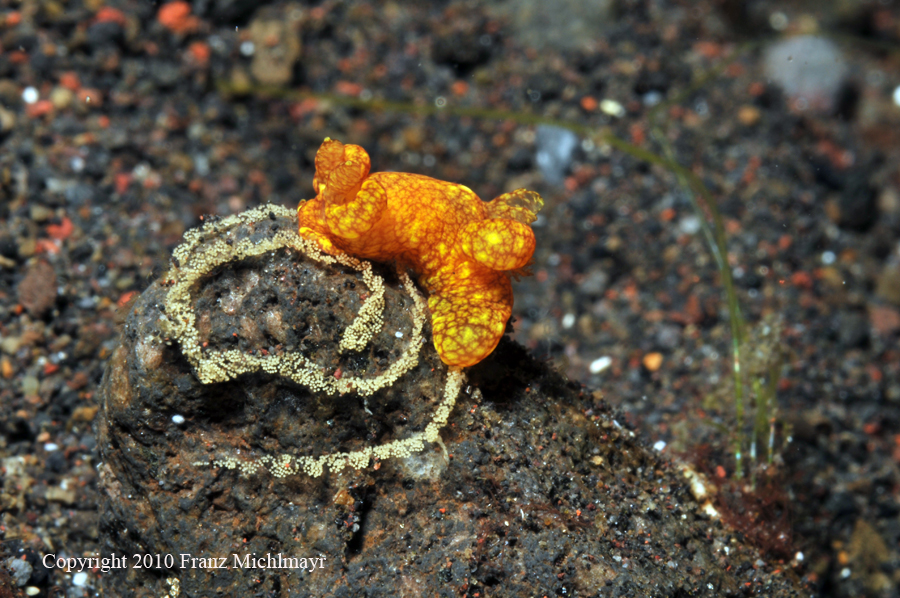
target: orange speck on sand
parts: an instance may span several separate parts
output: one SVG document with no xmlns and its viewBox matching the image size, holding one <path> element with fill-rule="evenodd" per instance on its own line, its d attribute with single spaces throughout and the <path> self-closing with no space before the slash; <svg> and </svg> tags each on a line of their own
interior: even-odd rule
<svg viewBox="0 0 900 598">
<path fill-rule="evenodd" d="M 59 253 L 60 249 L 58 242 L 50 239 L 38 239 L 36 242 L 35 249 L 36 253 L 40 254 L 43 253 L 54 255 Z"/>
<path fill-rule="evenodd" d="M 778 244 L 778 248 L 782 251 L 786 251 L 792 244 L 793 240 L 791 235 L 787 234 L 783 234 L 779 239 Z"/>
<path fill-rule="evenodd" d="M 72 91 L 77 91 L 81 86 L 80 80 L 76 73 L 69 71 L 61 74 L 59 78 L 59 83 L 61 87 L 68 89 Z"/>
<path fill-rule="evenodd" d="M 738 77 L 744 74 L 745 70 L 744 66 L 738 62 L 734 62 L 727 67 L 726 72 L 728 76 L 733 77 Z"/>
<path fill-rule="evenodd" d="M 360 258 L 397 263 L 414 271 L 427 293 L 435 347 L 442 360 L 450 366 L 465 367 L 476 364 L 493 351 L 502 336 L 512 311 L 513 299 L 510 275 L 529 264 L 535 247 L 535 236 L 530 226 L 544 203 L 540 195 L 520 188 L 486 203 L 465 186 L 416 174 L 389 172 L 370 174 L 371 161 L 364 148 L 326 139 L 316 154 L 315 198 L 298 206 L 299 233 L 318 242 L 325 252 L 343 251 Z"/>
<path fill-rule="evenodd" d="M 665 208 L 660 214 L 660 219 L 664 222 L 669 222 L 673 220 L 677 212 L 672 208 Z"/>
<path fill-rule="evenodd" d="M 27 105 L 26 110 L 27 115 L 32 118 L 38 118 L 51 113 L 54 109 L 53 103 L 48 100 L 40 100 L 32 104 Z"/>
<path fill-rule="evenodd" d="M 115 175 L 114 180 L 114 186 L 116 193 L 121 194 L 125 193 L 132 180 L 132 174 L 125 172 L 120 172 Z"/>
<path fill-rule="evenodd" d="M 754 82 L 749 85 L 748 91 L 749 95 L 754 97 L 758 97 L 762 95 L 765 91 L 765 85 L 761 82 Z"/>
<path fill-rule="evenodd" d="M 196 41 L 191 43 L 188 49 L 189 54 L 198 65 L 204 66 L 208 64 L 211 53 L 209 45 L 202 41 Z"/>
<path fill-rule="evenodd" d="M 114 22 L 124 27 L 127 22 L 125 15 L 120 10 L 110 7 L 104 6 L 96 14 L 94 20 L 95 23 L 106 22 Z"/>
<path fill-rule="evenodd" d="M 74 225 L 68 217 L 63 217 L 60 224 L 49 224 L 46 229 L 49 236 L 54 239 L 63 240 L 69 237 L 72 233 L 74 229 Z"/>
<path fill-rule="evenodd" d="M 293 104 L 289 109 L 292 118 L 297 119 L 301 118 L 307 114 L 316 110 L 320 101 L 314 98 L 306 98 L 297 103 Z"/>
<path fill-rule="evenodd" d="M 580 100 L 580 104 L 583 109 L 588 112 L 594 112 L 598 107 L 599 103 L 594 97 L 590 96 L 585 96 Z"/>
<path fill-rule="evenodd" d="M 722 46 L 715 42 L 705 41 L 701 41 L 694 44 L 693 49 L 695 52 L 706 58 L 711 59 L 719 57 L 722 52 Z"/>
<path fill-rule="evenodd" d="M 335 83 L 335 92 L 341 94 L 357 97 L 362 91 L 362 86 L 356 83 L 351 82 L 349 81 L 341 80 Z"/>
<path fill-rule="evenodd" d="M 639 146 L 643 144 L 645 140 L 645 133 L 644 129 L 642 125 L 638 123 L 633 123 L 630 127 L 630 133 L 631 139 L 633 144 Z"/>
<path fill-rule="evenodd" d="M 459 96 L 463 96 L 469 91 L 469 85 L 466 81 L 458 80 L 452 84 L 451 89 L 454 95 Z"/>
<path fill-rule="evenodd" d="M 742 227 L 740 221 L 736 219 L 727 219 L 725 223 L 725 227 L 726 231 L 729 235 L 735 235 L 741 232 Z"/>
<path fill-rule="evenodd" d="M 4 24 L 7 26 L 12 27 L 18 25 L 21 21 L 21 13 L 17 11 L 9 12 L 5 17 Z"/>
<path fill-rule="evenodd" d="M 753 156 L 749 159 L 741 180 L 742 184 L 749 184 L 755 179 L 756 173 L 761 165 L 761 159 L 757 156 Z"/>
<path fill-rule="evenodd" d="M 878 335 L 886 336 L 900 330 L 900 311 L 890 306 L 876 305 L 869 305 L 869 319 L 873 332 Z"/>
<path fill-rule="evenodd" d="M 715 473 L 718 478 L 725 478 L 727 475 L 727 473 L 723 466 L 719 465 L 717 467 L 716 465 Z"/>
<path fill-rule="evenodd" d="M 883 377 L 882 370 L 877 366 L 873 364 L 866 365 L 866 370 L 869 376 L 872 381 L 877 383 L 881 381 Z"/>
<path fill-rule="evenodd" d="M 108 128 L 110 124 L 110 120 L 108 116 L 104 115 L 100 115 L 97 119 L 97 124 L 102 128 Z"/>
<path fill-rule="evenodd" d="M 191 7 L 188 2 L 181 0 L 177 0 L 163 5 L 159 10 L 157 17 L 158 22 L 171 31 L 175 33 L 187 33 L 196 29 L 199 25 L 199 19 L 191 14 Z"/>
<path fill-rule="evenodd" d="M 645 355 L 642 362 L 644 366 L 648 371 L 653 372 L 659 370 L 662 364 L 663 360 L 663 355 L 658 352 L 652 352 Z"/>
<path fill-rule="evenodd" d="M 813 284 L 813 280 L 809 273 L 802 271 L 798 271 L 793 273 L 791 277 L 791 282 L 796 286 L 803 289 L 808 289 L 812 288 Z"/>
<path fill-rule="evenodd" d="M 8 357 L 4 356 L 0 361 L 0 375 L 2 375 L 4 379 L 10 379 L 15 373 L 15 369 L 12 363 Z"/>
</svg>

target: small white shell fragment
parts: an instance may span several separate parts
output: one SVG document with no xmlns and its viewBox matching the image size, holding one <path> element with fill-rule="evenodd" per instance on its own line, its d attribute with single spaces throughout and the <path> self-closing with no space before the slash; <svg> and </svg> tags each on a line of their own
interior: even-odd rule
<svg viewBox="0 0 900 598">
<path fill-rule="evenodd" d="M 625 116 L 626 112 L 625 108 L 617 101 L 610 99 L 605 99 L 600 102 L 600 107 L 601 111 L 608 115 L 618 118 Z"/>
<path fill-rule="evenodd" d="M 597 374 L 608 368 L 612 363 L 612 359 L 606 355 L 595 360 L 589 365 L 589 369 L 592 374 Z"/>
</svg>

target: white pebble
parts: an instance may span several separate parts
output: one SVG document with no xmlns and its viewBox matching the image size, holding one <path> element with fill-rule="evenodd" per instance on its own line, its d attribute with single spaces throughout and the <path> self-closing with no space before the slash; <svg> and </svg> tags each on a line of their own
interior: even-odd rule
<svg viewBox="0 0 900 598">
<path fill-rule="evenodd" d="M 46 443 L 44 446 L 44 450 L 47 452 L 53 452 L 57 451 L 59 448 L 58 444 L 52 443 Z"/>
<path fill-rule="evenodd" d="M 78 587 L 82 587 L 86 584 L 88 576 L 87 572 L 78 572 L 73 575 L 72 581 L 73 585 Z"/>
<path fill-rule="evenodd" d="M 836 256 L 834 252 L 830 251 L 826 251 L 822 253 L 821 259 L 823 264 L 828 265 L 833 264 L 836 260 Z"/>
<path fill-rule="evenodd" d="M 900 107 L 900 86 L 898 86 L 894 89 L 893 96 L 893 102 L 894 102 L 896 106 Z"/>
<path fill-rule="evenodd" d="M 24 89 L 22 93 L 22 98 L 24 102 L 28 104 L 32 104 L 38 101 L 39 95 L 38 91 L 35 87 L 29 86 Z"/>
<path fill-rule="evenodd" d="M 595 360 L 590 364 L 589 369 L 592 374 L 597 374 L 608 368 L 612 363 L 612 359 L 606 355 Z"/>
<path fill-rule="evenodd" d="M 575 315 L 571 313 L 566 313 L 563 317 L 561 322 L 564 329 L 568 329 L 572 327 L 575 323 L 576 319 Z"/>
<path fill-rule="evenodd" d="M 399 331 L 395 332 L 395 337 L 399 339 L 402 338 L 403 338 L 403 332 Z"/>
<path fill-rule="evenodd" d="M 252 56 L 255 51 L 255 44 L 251 41 L 245 41 L 240 44 L 240 53 L 245 56 Z"/>
<path fill-rule="evenodd" d="M 689 215 L 682 218 L 679 222 L 679 228 L 683 234 L 694 235 L 700 230 L 701 226 L 700 218 L 695 215 Z"/>
<path fill-rule="evenodd" d="M 789 19 L 785 13 L 780 11 L 776 11 L 771 14 L 769 18 L 769 23 L 772 28 L 777 31 L 782 31 L 786 29 L 789 23 Z"/>
<path fill-rule="evenodd" d="M 667 445 L 668 444 L 664 441 L 660 440 L 655 443 L 654 443 L 653 447 L 656 451 L 661 452 L 664 450 Z"/>
<path fill-rule="evenodd" d="M 185 421 L 185 417 L 179 414 L 176 414 L 171 417 L 172 422 L 178 425 L 183 424 Z"/>
<path fill-rule="evenodd" d="M 626 112 L 624 107 L 617 101 L 609 99 L 605 99 L 600 102 L 600 110 L 606 114 L 619 118 L 625 116 Z"/>
</svg>

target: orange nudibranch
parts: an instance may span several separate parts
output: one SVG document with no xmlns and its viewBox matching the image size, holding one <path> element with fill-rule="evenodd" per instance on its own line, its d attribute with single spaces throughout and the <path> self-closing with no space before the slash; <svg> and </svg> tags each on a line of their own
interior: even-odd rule
<svg viewBox="0 0 900 598">
<path fill-rule="evenodd" d="M 316 240 L 325 252 L 342 251 L 357 257 L 382 262 L 394 261 L 413 270 L 427 293 L 435 347 L 442 360 L 450 366 L 465 367 L 478 363 L 493 351 L 503 334 L 514 304 L 509 274 L 529 264 L 535 247 L 535 236 L 530 226 L 544 202 L 538 194 L 521 188 L 486 202 L 465 186 L 416 174 L 387 172 L 369 174 L 371 162 L 364 148 L 325 138 L 316 155 L 315 198 L 302 203 L 298 208 L 299 234 Z"/>
</svg>

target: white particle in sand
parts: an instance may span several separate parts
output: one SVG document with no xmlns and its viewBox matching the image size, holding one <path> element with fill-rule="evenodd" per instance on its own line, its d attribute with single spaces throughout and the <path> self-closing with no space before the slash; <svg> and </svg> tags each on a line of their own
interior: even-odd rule
<svg viewBox="0 0 900 598">
<path fill-rule="evenodd" d="M 600 102 L 600 107 L 601 111 L 608 115 L 618 118 L 625 116 L 626 112 L 625 108 L 617 101 L 610 99 L 605 99 Z"/>
<path fill-rule="evenodd" d="M 653 447 L 656 451 L 661 452 L 664 450 L 667 445 L 668 444 L 664 441 L 660 440 L 655 443 L 654 443 Z"/>
<path fill-rule="evenodd" d="M 79 587 L 83 587 L 87 582 L 88 574 L 85 572 L 78 572 L 73 575 L 72 580 L 73 585 Z"/>
<path fill-rule="evenodd" d="M 59 448 L 58 444 L 52 443 L 46 443 L 44 446 L 44 450 L 47 452 L 53 452 L 57 451 Z"/>
<path fill-rule="evenodd" d="M 592 374 L 597 374 L 608 368 L 612 363 L 612 359 L 606 355 L 595 360 L 590 364 L 589 369 Z"/>
<path fill-rule="evenodd" d="M 29 104 L 33 104 L 37 102 L 39 98 L 38 90 L 34 87 L 29 86 L 24 89 L 22 93 L 22 99 L 25 103 Z"/>
<path fill-rule="evenodd" d="M 699 217 L 694 215 L 690 215 L 682 218 L 679 223 L 679 228 L 682 233 L 689 235 L 696 234 L 700 229 L 702 224 Z"/>
<path fill-rule="evenodd" d="M 183 424 L 185 421 L 185 417 L 179 414 L 176 414 L 171 417 L 172 422 L 178 425 Z"/>
<path fill-rule="evenodd" d="M 782 31 L 786 29 L 789 23 L 789 19 L 785 13 L 780 11 L 776 11 L 771 14 L 769 18 L 769 23 L 772 28 L 777 31 Z"/>
</svg>

